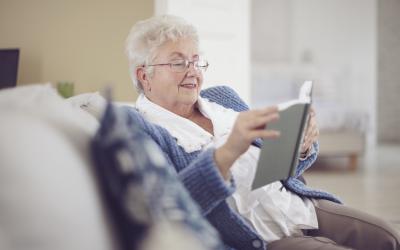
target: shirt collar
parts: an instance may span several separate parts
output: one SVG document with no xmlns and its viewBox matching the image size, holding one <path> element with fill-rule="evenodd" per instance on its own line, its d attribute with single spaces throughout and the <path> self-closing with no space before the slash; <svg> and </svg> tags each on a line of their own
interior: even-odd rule
<svg viewBox="0 0 400 250">
<path fill-rule="evenodd" d="M 200 95 L 196 104 L 202 114 L 211 120 L 213 127 L 214 136 L 205 130 L 195 123 L 168 110 L 150 101 L 144 94 L 140 94 L 135 105 L 138 110 L 147 120 L 164 128 L 177 140 L 177 144 L 183 148 L 188 153 L 201 150 L 212 142 L 215 135 L 217 138 L 229 134 L 236 118 L 238 113 L 230 109 L 227 109 L 216 103 L 211 102 L 207 99 L 203 98 Z"/>
</svg>

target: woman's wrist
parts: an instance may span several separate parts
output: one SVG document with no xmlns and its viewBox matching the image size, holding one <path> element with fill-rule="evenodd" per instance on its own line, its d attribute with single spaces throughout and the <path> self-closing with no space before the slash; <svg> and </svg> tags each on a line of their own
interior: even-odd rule
<svg viewBox="0 0 400 250">
<path fill-rule="evenodd" d="M 237 157 L 228 150 L 224 144 L 222 147 L 216 149 L 214 153 L 214 157 L 216 164 L 219 169 L 221 174 L 226 181 L 230 178 L 230 168 L 233 164 L 237 158 Z"/>
</svg>

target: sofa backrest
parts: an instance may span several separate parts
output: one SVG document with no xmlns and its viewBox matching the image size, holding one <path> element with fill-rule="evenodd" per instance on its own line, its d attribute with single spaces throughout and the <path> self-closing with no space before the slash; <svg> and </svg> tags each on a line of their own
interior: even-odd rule
<svg viewBox="0 0 400 250">
<path fill-rule="evenodd" d="M 98 121 L 93 117 L 79 108 L 74 107 L 61 98 L 50 85 L 34 85 L 0 91 L 0 212 L 0 249 L 80 250 L 94 249 L 99 250 L 118 249 L 108 218 L 105 212 L 93 173 L 89 144 L 90 139 L 98 128 Z"/>
</svg>

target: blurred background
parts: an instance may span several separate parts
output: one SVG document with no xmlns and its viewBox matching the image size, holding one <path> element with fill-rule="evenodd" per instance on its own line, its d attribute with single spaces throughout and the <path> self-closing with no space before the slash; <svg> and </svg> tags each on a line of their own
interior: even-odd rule
<svg viewBox="0 0 400 250">
<path fill-rule="evenodd" d="M 400 106 L 398 102 L 400 95 L 400 9 L 400 0 L 231 0 L 155 0 L 151 1 L 125 0 L 114 1 L 106 0 L 0 0 L 0 49 L 19 48 L 17 85 L 51 82 L 74 82 L 74 94 L 98 91 L 108 85 L 114 88 L 114 97 L 117 101 L 134 102 L 137 95 L 129 77 L 126 57 L 124 53 L 124 42 L 131 26 L 137 21 L 159 14 L 174 14 L 184 17 L 198 28 L 201 39 L 201 49 L 210 62 L 206 77 L 206 86 L 224 84 L 232 87 L 253 107 L 269 105 L 296 98 L 300 86 L 304 80 L 313 80 L 315 84 L 314 103 L 320 128 L 320 157 L 314 168 L 306 176 L 310 185 L 333 192 L 342 197 L 345 203 L 383 217 L 400 227 L 400 199 L 394 194 L 400 187 Z"/>
</svg>

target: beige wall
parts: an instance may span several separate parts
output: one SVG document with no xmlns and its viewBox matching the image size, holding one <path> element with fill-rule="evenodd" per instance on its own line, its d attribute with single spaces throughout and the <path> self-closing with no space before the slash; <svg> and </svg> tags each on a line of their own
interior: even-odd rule
<svg viewBox="0 0 400 250">
<path fill-rule="evenodd" d="M 125 0 L 111 1 L 107 0 L 0 0 L 0 48 L 18 47 L 21 49 L 18 80 L 18 85 L 41 82 L 74 81 L 76 93 L 80 93 L 100 90 L 107 84 L 113 86 L 114 99 L 121 101 L 133 101 L 137 94 L 131 83 L 128 72 L 127 62 L 124 52 L 124 41 L 130 28 L 136 21 L 153 15 L 153 1 Z"/>
</svg>

